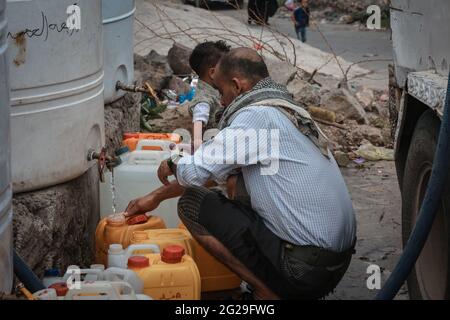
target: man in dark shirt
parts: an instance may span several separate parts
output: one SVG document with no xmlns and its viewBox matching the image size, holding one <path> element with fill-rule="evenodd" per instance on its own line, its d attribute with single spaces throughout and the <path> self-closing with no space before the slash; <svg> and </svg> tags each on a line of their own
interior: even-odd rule
<svg viewBox="0 0 450 320">
<path fill-rule="evenodd" d="M 301 0 L 300 2 L 296 0 L 296 7 L 294 11 L 293 10 L 292 20 L 294 23 L 297 36 L 297 38 L 303 42 L 306 42 L 306 28 L 309 27 L 309 17 L 310 13 L 308 5 L 308 0 Z"/>
</svg>

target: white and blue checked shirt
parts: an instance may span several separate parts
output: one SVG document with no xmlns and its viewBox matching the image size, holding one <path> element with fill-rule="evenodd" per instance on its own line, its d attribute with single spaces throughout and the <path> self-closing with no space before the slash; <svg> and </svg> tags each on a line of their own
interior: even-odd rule
<svg viewBox="0 0 450 320">
<path fill-rule="evenodd" d="M 223 181 L 238 169 L 242 170 L 246 188 L 251 198 L 252 207 L 262 218 L 268 228 L 281 239 L 297 245 L 312 245 L 340 252 L 344 251 L 351 246 L 356 234 L 356 225 L 353 207 L 347 188 L 335 161 L 330 152 L 330 159 L 325 158 L 314 144 L 294 126 L 292 122 L 277 108 L 263 106 L 250 106 L 240 110 L 231 125 L 222 130 L 211 140 L 205 143 L 191 156 L 184 156 L 177 164 L 177 179 L 182 186 L 203 186 L 207 180 Z M 257 132 L 258 143 L 250 143 L 248 137 L 252 136 L 251 132 Z M 246 141 L 244 147 L 234 147 L 232 141 Z M 272 174 L 261 174 L 272 163 Z M 245 155 L 245 161 L 236 162 L 236 157 Z M 272 141 L 266 149 L 260 147 L 268 140 Z M 280 139 L 276 139 L 278 133 Z M 274 144 L 278 141 L 279 145 Z"/>
</svg>

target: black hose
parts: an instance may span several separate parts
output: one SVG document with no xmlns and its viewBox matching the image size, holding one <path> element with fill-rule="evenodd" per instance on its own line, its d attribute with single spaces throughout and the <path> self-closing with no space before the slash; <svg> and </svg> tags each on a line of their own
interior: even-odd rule
<svg viewBox="0 0 450 320">
<path fill-rule="evenodd" d="M 401 287 L 412 270 L 421 252 L 429 234 L 439 208 L 443 192 L 446 185 L 449 171 L 450 155 L 450 73 L 449 78 L 446 98 L 436 152 L 434 158 L 431 176 L 415 227 L 411 234 L 401 257 L 398 263 L 384 286 L 377 295 L 375 299 L 380 300 L 389 300 L 393 299 Z"/>
<path fill-rule="evenodd" d="M 13 258 L 14 272 L 16 276 L 24 285 L 26 289 L 33 293 L 37 292 L 37 291 L 45 289 L 45 287 L 41 281 L 26 264 L 16 252 L 14 249 L 13 254 Z"/>
</svg>

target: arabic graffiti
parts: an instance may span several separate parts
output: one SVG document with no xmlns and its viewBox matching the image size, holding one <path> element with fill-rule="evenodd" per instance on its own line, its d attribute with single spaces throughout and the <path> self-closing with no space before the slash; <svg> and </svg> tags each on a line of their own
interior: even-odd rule
<svg viewBox="0 0 450 320">
<path fill-rule="evenodd" d="M 69 19 L 73 19 L 73 15 L 69 17 L 68 21 L 70 21 L 68 27 L 67 21 L 60 23 L 49 23 L 48 19 L 45 13 L 41 11 L 41 17 L 42 17 L 40 26 L 35 28 L 26 28 L 26 29 L 16 33 L 8 32 L 7 37 L 14 40 L 25 37 L 30 38 L 42 38 L 47 41 L 51 32 L 64 33 L 71 37 L 74 33 L 79 32 L 80 28 L 72 28 L 73 23 Z M 79 14 L 77 17 L 79 18 Z"/>
</svg>

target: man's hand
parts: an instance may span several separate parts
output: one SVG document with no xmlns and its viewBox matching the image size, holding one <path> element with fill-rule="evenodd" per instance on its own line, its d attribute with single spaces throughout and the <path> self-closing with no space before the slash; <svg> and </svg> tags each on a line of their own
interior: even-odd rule
<svg viewBox="0 0 450 320">
<path fill-rule="evenodd" d="M 173 174 L 168 164 L 168 160 L 164 160 L 166 161 L 162 161 L 158 169 L 158 172 L 157 172 L 159 180 L 165 185 L 171 184 L 169 183 L 168 177 L 173 175 Z"/>
<path fill-rule="evenodd" d="M 140 198 L 131 201 L 127 207 L 125 211 L 125 216 L 128 217 L 139 214 L 143 214 L 154 210 L 159 206 L 160 202 L 157 197 L 154 193 L 150 193 L 150 194 Z"/>
<path fill-rule="evenodd" d="M 177 181 L 173 181 L 168 184 L 164 185 L 145 196 L 131 201 L 127 207 L 125 211 L 125 216 L 128 217 L 139 214 L 143 214 L 152 211 L 156 209 L 162 201 L 169 199 L 178 197 L 182 195 L 184 191 L 184 187 L 180 186 Z"/>
</svg>

